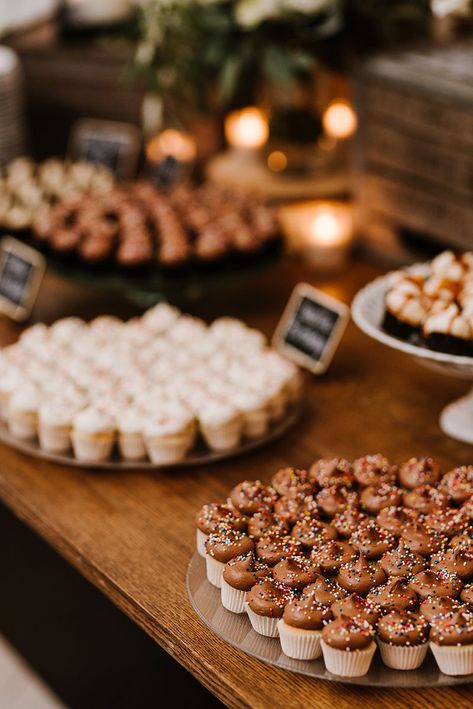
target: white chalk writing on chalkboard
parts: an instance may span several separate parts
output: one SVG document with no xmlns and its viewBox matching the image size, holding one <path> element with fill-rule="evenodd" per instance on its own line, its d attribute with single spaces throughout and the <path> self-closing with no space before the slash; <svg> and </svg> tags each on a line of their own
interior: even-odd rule
<svg viewBox="0 0 473 709">
<path fill-rule="evenodd" d="M 29 314 L 34 303 L 45 269 L 45 259 L 41 254 L 17 240 L 7 236 L 0 243 L 0 311 L 17 320 L 25 319 Z"/>
</svg>

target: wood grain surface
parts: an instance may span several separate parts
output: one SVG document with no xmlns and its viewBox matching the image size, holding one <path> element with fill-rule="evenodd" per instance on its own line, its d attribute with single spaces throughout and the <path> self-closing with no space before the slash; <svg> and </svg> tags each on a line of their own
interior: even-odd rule
<svg viewBox="0 0 473 709">
<path fill-rule="evenodd" d="M 323 378 L 308 378 L 306 411 L 299 426 L 280 441 L 243 458 L 191 470 L 168 473 L 95 473 L 34 460 L 0 445 L 0 495 L 6 504 L 229 707 L 335 707 L 447 708 L 472 706 L 472 686 L 434 690 L 389 690 L 355 688 L 345 684 L 317 681 L 270 667 L 235 650 L 213 635 L 194 614 L 186 597 L 185 572 L 195 544 L 194 515 L 203 502 L 224 499 L 229 488 L 244 478 L 269 478 L 282 465 L 307 466 L 317 457 L 339 455 L 351 457 L 380 451 L 398 461 L 413 455 L 432 454 L 446 467 L 473 461 L 473 450 L 442 435 L 437 422 L 440 407 L 467 390 L 468 383 L 434 374 L 406 357 L 369 340 L 351 323 L 329 371 Z M 263 274 L 253 289 L 243 278 L 240 293 L 218 298 L 213 294 L 188 309 L 208 319 L 222 314 L 237 315 L 271 335 L 294 284 L 306 280 L 348 303 L 359 287 L 379 273 L 376 267 L 360 261 L 340 277 L 323 280 L 305 272 L 298 263 L 287 260 Z M 33 318 L 50 322 L 63 315 L 93 316 L 102 312 L 133 313 L 133 308 L 97 292 L 84 293 L 49 276 L 44 285 Z M 1 319 L 0 343 L 14 342 L 21 328 Z"/>
</svg>

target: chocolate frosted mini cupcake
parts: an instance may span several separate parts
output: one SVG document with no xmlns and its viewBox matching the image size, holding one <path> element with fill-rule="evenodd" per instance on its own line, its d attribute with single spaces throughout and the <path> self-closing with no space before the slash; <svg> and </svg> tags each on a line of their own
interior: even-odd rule
<svg viewBox="0 0 473 709">
<path fill-rule="evenodd" d="M 414 670 L 421 666 L 428 652 L 428 623 L 424 617 L 414 613 L 403 611 L 405 612 L 392 612 L 382 617 L 378 624 L 378 641 L 382 658 L 385 665 L 393 669 L 404 670 Z"/>
<path fill-rule="evenodd" d="M 285 522 L 279 519 L 269 510 L 262 510 L 249 518 L 247 531 L 249 536 L 254 539 L 257 540 L 262 537 L 274 534 L 283 535 L 289 533 L 289 525 Z"/>
<path fill-rule="evenodd" d="M 293 557 L 301 554 L 301 544 L 293 536 L 274 534 L 259 539 L 256 544 L 256 553 L 259 559 L 270 566 L 274 566 L 280 561 L 284 559 Z"/>
<path fill-rule="evenodd" d="M 433 621 L 430 633 L 430 647 L 440 669 L 445 675 L 460 676 L 473 674 L 473 613 L 461 610 Z"/>
<path fill-rule="evenodd" d="M 448 499 L 447 495 L 437 488 L 431 485 L 420 485 L 404 494 L 403 502 L 405 507 L 415 510 L 421 514 L 428 514 L 439 508 L 443 508 L 448 506 Z"/>
<path fill-rule="evenodd" d="M 244 481 L 233 488 L 230 493 L 230 499 L 235 508 L 245 514 L 251 515 L 263 509 L 273 509 L 277 496 L 276 492 L 270 487 L 262 484 L 260 480 L 254 481 Z"/>
<path fill-rule="evenodd" d="M 311 593 L 317 602 L 325 606 L 330 607 L 335 601 L 340 600 L 346 596 L 346 591 L 342 588 L 335 579 L 325 578 L 321 575 L 318 575 L 317 579 L 311 584 L 304 589 L 304 593 Z"/>
<path fill-rule="evenodd" d="M 321 655 L 320 641 L 324 624 L 333 618 L 331 610 L 327 607 L 318 603 L 312 592 L 306 590 L 300 596 L 288 602 L 284 609 L 283 617 L 278 623 L 278 629 L 283 652 L 289 657 L 300 660 L 310 660 L 315 659 Z"/>
<path fill-rule="evenodd" d="M 353 466 L 354 478 L 360 487 L 378 486 L 382 483 L 392 483 L 396 481 L 396 476 L 397 468 L 390 463 L 388 459 L 380 454 L 375 454 L 362 457 L 354 461 Z"/>
<path fill-rule="evenodd" d="M 460 599 L 469 607 L 469 609 L 473 611 L 473 583 L 470 583 L 463 588 L 460 595 Z"/>
<path fill-rule="evenodd" d="M 299 492 L 295 487 L 286 495 L 277 500 L 274 506 L 275 515 L 282 521 L 290 525 L 294 525 L 299 520 L 305 516 L 317 516 L 317 503 L 312 495 L 307 495 L 303 492 Z"/>
<path fill-rule="evenodd" d="M 305 517 L 296 523 L 291 532 L 291 536 L 299 542 L 303 547 L 312 548 L 322 542 L 331 540 L 336 538 L 337 534 L 334 528 L 330 525 L 315 518 Z"/>
<path fill-rule="evenodd" d="M 343 511 L 336 514 L 331 521 L 331 526 L 333 526 L 340 537 L 347 539 L 351 536 L 366 518 L 365 514 L 361 512 L 359 505 L 359 499 L 357 493 L 351 493 L 347 506 Z"/>
<path fill-rule="evenodd" d="M 431 457 L 422 457 L 420 458 L 412 457 L 400 467 L 398 476 L 400 484 L 404 487 L 410 490 L 422 485 L 436 485 L 441 478 L 441 470 L 439 465 Z"/>
<path fill-rule="evenodd" d="M 325 626 L 322 632 L 321 646 L 327 670 L 333 674 L 346 677 L 355 677 L 365 675 L 368 671 L 374 654 L 376 650 L 376 645 L 373 639 L 374 631 L 371 625 L 366 621 L 359 618 L 352 618 L 342 615 Z"/>
<path fill-rule="evenodd" d="M 358 551 L 354 549 L 351 545 L 346 542 L 338 540 L 332 540 L 320 544 L 312 549 L 311 555 L 311 559 L 319 565 L 323 573 L 329 575 L 337 574 L 342 565 L 356 559 L 358 555 Z"/>
<path fill-rule="evenodd" d="M 396 543 L 395 537 L 385 530 L 379 527 L 374 520 L 370 520 L 362 524 L 352 535 L 348 542 L 369 560 L 378 559 L 387 551 L 394 547 Z"/>
<path fill-rule="evenodd" d="M 272 571 L 274 580 L 288 587 L 296 590 L 300 590 L 312 583 L 316 580 L 320 572 L 320 567 L 314 562 L 301 556 L 281 560 L 275 565 Z"/>
<path fill-rule="evenodd" d="M 428 557 L 432 554 L 437 552 L 446 544 L 446 538 L 443 537 L 424 525 L 418 523 L 414 523 L 405 527 L 401 533 L 401 539 L 405 548 L 416 554 L 418 554 L 424 557 Z"/>
<path fill-rule="evenodd" d="M 460 609 L 461 606 L 459 602 L 451 597 L 447 596 L 443 596 L 439 597 L 435 596 L 430 596 L 420 604 L 419 611 L 426 619 L 430 623 L 435 619 L 450 614 L 455 611 Z"/>
<path fill-rule="evenodd" d="M 223 576 L 221 580 L 221 595 L 222 605 L 228 610 L 234 613 L 240 614 L 245 612 L 245 606 L 246 594 L 254 585 L 268 576 L 269 572 L 269 567 L 256 559 L 254 552 L 251 552 L 234 558 L 227 562 L 223 571 Z"/>
<path fill-rule="evenodd" d="M 439 486 L 440 489 L 447 494 L 449 498 L 455 505 L 460 506 L 473 496 L 473 466 L 461 466 L 447 473 L 443 478 Z"/>
<path fill-rule="evenodd" d="M 386 584 L 376 587 L 369 592 L 367 599 L 378 606 L 383 613 L 410 611 L 414 609 L 418 603 L 417 595 L 408 585 L 406 581 L 400 578 L 389 579 Z"/>
<path fill-rule="evenodd" d="M 210 534 L 206 542 L 206 557 L 207 577 L 210 583 L 219 588 L 221 587 L 221 581 L 226 563 L 236 557 L 250 552 L 254 550 L 254 543 L 247 535 L 234 529 L 229 527 L 225 528 L 220 528 L 218 532 Z"/>
<path fill-rule="evenodd" d="M 272 486 L 277 493 L 282 496 L 288 495 L 294 491 L 306 495 L 310 495 L 314 493 L 316 487 L 313 482 L 309 479 L 309 474 L 307 471 L 298 469 L 296 468 L 288 467 L 279 470 L 273 477 L 271 482 Z"/>
<path fill-rule="evenodd" d="M 449 546 L 454 549 L 460 548 L 468 551 L 473 554 L 473 527 L 469 526 L 460 534 L 452 538 Z"/>
<path fill-rule="evenodd" d="M 406 577 L 408 578 L 425 569 L 426 563 L 423 557 L 410 551 L 406 548 L 401 540 L 398 547 L 385 553 L 380 559 L 379 564 L 388 577 Z"/>
<path fill-rule="evenodd" d="M 456 575 L 443 571 L 428 570 L 417 573 L 409 582 L 409 586 L 419 597 L 422 601 L 432 596 L 439 597 L 448 596 L 454 598 L 458 596 L 463 585 Z"/>
<path fill-rule="evenodd" d="M 198 553 L 205 558 L 206 552 L 205 543 L 209 535 L 217 531 L 220 527 L 224 526 L 224 530 L 229 527 L 241 532 L 246 532 L 248 518 L 244 516 L 236 509 L 226 504 L 211 503 L 203 506 L 196 516 L 197 535 L 196 540 Z"/>
<path fill-rule="evenodd" d="M 371 589 L 382 584 L 386 581 L 386 576 L 384 572 L 377 563 L 370 563 L 362 553 L 356 561 L 343 565 L 340 569 L 337 580 L 341 587 L 350 593 L 355 593 L 362 596 L 366 596 Z"/>
<path fill-rule="evenodd" d="M 468 524 L 468 520 L 463 511 L 453 508 L 441 508 L 432 512 L 424 517 L 424 524 L 439 534 L 449 537 L 453 537 L 462 533 L 466 528 Z"/>
<path fill-rule="evenodd" d="M 290 589 L 269 579 L 266 579 L 254 585 L 246 595 L 246 599 L 245 606 L 253 629 L 258 633 L 267 637 L 278 637 L 278 621 L 283 615 L 284 609 L 286 605 L 294 596 L 294 592 Z"/>
<path fill-rule="evenodd" d="M 341 458 L 334 458 L 332 459 L 321 459 L 315 462 L 311 467 L 309 473 L 310 479 L 314 482 L 321 488 L 336 486 L 349 488 L 353 485 L 354 477 L 352 467 L 348 460 Z"/>
<path fill-rule="evenodd" d="M 371 602 L 371 601 L 356 594 L 350 594 L 348 597 L 334 602 L 331 607 L 332 612 L 335 618 L 344 616 L 360 618 L 366 621 L 374 627 L 377 623 L 380 616 L 380 611 L 377 605 Z"/>
<path fill-rule="evenodd" d="M 376 517 L 376 521 L 379 526 L 397 537 L 401 535 L 402 530 L 408 525 L 419 519 L 419 513 L 404 507 L 387 507 L 382 509 Z"/>
<path fill-rule="evenodd" d="M 362 508 L 367 512 L 373 515 L 377 515 L 382 509 L 386 508 L 395 507 L 401 503 L 402 499 L 402 491 L 395 485 L 388 482 L 378 484 L 366 487 L 361 493 L 360 500 Z"/>
<path fill-rule="evenodd" d="M 349 489 L 335 485 L 323 488 L 317 495 L 316 499 L 321 515 L 327 518 L 332 518 L 337 514 L 341 513 L 347 507 L 351 499 Z"/>
<path fill-rule="evenodd" d="M 431 565 L 433 569 L 445 571 L 454 574 L 459 577 L 462 581 L 466 581 L 473 577 L 473 553 L 465 549 L 459 547 L 455 549 L 450 548 L 445 551 L 431 557 Z"/>
</svg>

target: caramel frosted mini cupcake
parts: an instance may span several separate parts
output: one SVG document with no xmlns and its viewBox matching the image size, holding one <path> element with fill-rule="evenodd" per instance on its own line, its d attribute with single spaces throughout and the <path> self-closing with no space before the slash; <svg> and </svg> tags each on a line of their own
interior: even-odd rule
<svg viewBox="0 0 473 709">
<path fill-rule="evenodd" d="M 335 618 L 343 616 L 347 616 L 352 618 L 356 617 L 366 621 L 374 627 L 377 623 L 380 616 L 380 611 L 378 606 L 369 600 L 356 594 L 351 594 L 347 597 L 336 601 L 332 604 L 331 609 Z"/>
<path fill-rule="evenodd" d="M 351 618 L 343 615 L 323 627 L 321 645 L 324 659 L 327 670 L 333 674 L 345 677 L 356 677 L 365 675 L 368 671 L 376 649 L 376 644 L 373 639 L 374 631 L 371 625 L 366 621 L 359 618 Z"/>
<path fill-rule="evenodd" d="M 387 583 L 371 590 L 368 594 L 367 599 L 377 605 L 382 613 L 410 611 L 416 608 L 418 601 L 416 593 L 410 588 L 405 580 L 398 578 L 388 579 Z"/>
<path fill-rule="evenodd" d="M 101 409 L 93 406 L 90 406 L 76 414 L 73 421 L 73 429 L 71 435 L 72 443 L 75 456 L 78 460 L 85 462 L 102 462 L 108 460 L 111 454 L 114 443 L 115 433 L 115 423 L 112 417 Z"/>
<path fill-rule="evenodd" d="M 226 563 L 235 557 L 247 554 L 254 550 L 254 542 L 245 534 L 229 527 L 223 525 L 214 533 L 210 534 L 205 544 L 206 548 L 206 564 L 208 581 L 217 588 L 221 588 L 221 581 Z"/>
<path fill-rule="evenodd" d="M 226 563 L 221 581 L 221 595 L 222 605 L 228 610 L 237 614 L 245 613 L 245 604 L 246 594 L 254 585 L 268 576 L 269 572 L 269 567 L 265 564 L 257 560 L 253 550 L 246 554 L 238 556 Z"/>
<path fill-rule="evenodd" d="M 458 676 L 473 674 L 473 614 L 467 611 L 461 610 L 433 621 L 430 633 L 430 647 L 439 667 L 440 671 L 447 675 Z"/>
<path fill-rule="evenodd" d="M 286 605 L 294 596 L 294 592 L 290 589 L 270 579 L 266 579 L 254 585 L 246 595 L 246 609 L 253 629 L 258 633 L 267 637 L 278 637 L 278 621 L 283 615 L 284 609 Z"/>
<path fill-rule="evenodd" d="M 435 462 L 431 457 L 422 457 L 420 458 L 412 457 L 400 467 L 398 476 L 400 484 L 405 488 L 411 490 L 422 485 L 436 485 L 441 478 L 441 472 L 440 465 Z"/>
<path fill-rule="evenodd" d="M 300 596 L 288 602 L 284 609 L 283 616 L 278 623 L 278 628 L 282 649 L 285 655 L 294 659 L 303 660 L 313 660 L 321 655 L 320 641 L 324 624 L 333 618 L 331 610 L 326 606 L 319 604 L 310 591 L 304 590 Z"/>
<path fill-rule="evenodd" d="M 200 555 L 206 557 L 206 550 L 205 543 L 209 535 L 217 531 L 221 526 L 225 529 L 231 528 L 241 532 L 246 532 L 248 519 L 237 510 L 229 505 L 223 504 L 211 503 L 203 506 L 196 515 L 196 540 L 197 550 Z"/>
<path fill-rule="evenodd" d="M 393 483 L 396 481 L 397 467 L 391 464 L 387 458 L 380 454 L 374 454 L 361 457 L 354 461 L 353 466 L 354 478 L 360 487 L 376 486 L 385 483 Z"/>
<path fill-rule="evenodd" d="M 448 596 L 454 598 L 458 596 L 462 587 L 462 583 L 456 575 L 443 571 L 436 571 L 431 569 L 417 573 L 410 581 L 408 586 L 418 595 L 421 601 L 433 596 L 437 597 Z"/>
<path fill-rule="evenodd" d="M 273 567 L 272 572 L 274 580 L 288 587 L 296 590 L 300 590 L 312 583 L 317 579 L 321 568 L 314 562 L 301 556 L 296 557 L 288 558 L 282 560 Z"/>
<path fill-rule="evenodd" d="M 362 553 L 356 561 L 343 565 L 340 569 L 337 579 L 340 586 L 350 593 L 355 593 L 362 596 L 366 596 L 371 589 L 382 584 L 386 581 L 386 576 L 384 572 L 377 563 L 369 562 Z"/>
<path fill-rule="evenodd" d="M 392 612 L 386 615 L 379 621 L 377 630 L 379 647 L 384 664 L 393 669 L 402 670 L 414 670 L 421 666 L 428 652 L 428 623 L 424 617 L 414 613 L 404 611 L 402 612 Z"/>
</svg>

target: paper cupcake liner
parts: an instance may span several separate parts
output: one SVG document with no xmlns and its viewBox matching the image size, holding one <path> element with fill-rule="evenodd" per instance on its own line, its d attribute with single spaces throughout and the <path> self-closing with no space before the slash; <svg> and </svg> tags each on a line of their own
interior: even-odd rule
<svg viewBox="0 0 473 709">
<path fill-rule="evenodd" d="M 206 556 L 206 550 L 205 543 L 208 537 L 200 529 L 196 529 L 196 545 L 198 554 L 205 558 Z"/>
<path fill-rule="evenodd" d="M 366 649 L 349 651 L 333 648 L 321 640 L 321 645 L 326 669 L 333 674 L 345 677 L 357 677 L 365 675 L 369 670 L 373 656 L 376 650 L 376 644 L 372 641 Z"/>
<path fill-rule="evenodd" d="M 185 458 L 189 449 L 192 446 L 193 440 L 187 433 L 181 436 L 157 437 L 148 437 L 145 442 L 147 452 L 152 462 L 156 464 L 163 465 L 179 462 Z"/>
<path fill-rule="evenodd" d="M 223 572 L 225 564 L 216 560 L 212 557 L 206 553 L 206 562 L 207 578 L 209 582 L 217 588 L 221 588 L 221 584 Z"/>
<path fill-rule="evenodd" d="M 221 451 L 234 449 L 239 445 L 242 433 L 242 422 L 239 418 L 237 422 L 233 421 L 217 428 L 209 428 L 201 425 L 201 432 L 207 444 L 212 450 Z"/>
<path fill-rule="evenodd" d="M 278 629 L 283 653 L 288 657 L 299 660 L 312 660 L 318 658 L 322 653 L 320 643 L 321 635 L 321 631 L 299 629 L 288 625 L 281 619 L 278 623 Z"/>
<path fill-rule="evenodd" d="M 246 595 L 245 591 L 233 588 L 228 584 L 222 576 L 221 583 L 221 597 L 222 605 L 229 611 L 233 613 L 240 614 L 245 613 L 245 601 Z"/>
<path fill-rule="evenodd" d="M 378 642 L 383 662 L 388 667 L 399 670 L 413 670 L 419 668 L 425 659 L 428 652 L 429 647 L 427 642 L 419 645 L 409 646 L 397 646 L 388 644 L 378 638 Z"/>
<path fill-rule="evenodd" d="M 245 412 L 243 430 L 243 435 L 248 438 L 259 438 L 265 435 L 269 426 L 269 416 L 265 409 L 255 411 L 253 412 Z"/>
<path fill-rule="evenodd" d="M 473 645 L 455 646 L 441 646 L 430 641 L 430 647 L 441 672 L 447 675 L 452 675 L 456 676 L 473 674 Z"/>
<path fill-rule="evenodd" d="M 114 440 L 113 434 L 108 435 L 102 434 L 99 436 L 84 434 L 80 434 L 73 432 L 71 438 L 75 457 L 79 460 L 85 462 L 101 462 L 106 461 L 110 457 L 113 446 Z"/>
<path fill-rule="evenodd" d="M 8 417 L 8 424 L 9 432 L 15 437 L 25 440 L 34 439 L 37 435 L 37 419 L 36 415 L 30 414 L 17 414 L 9 412 Z"/>
<path fill-rule="evenodd" d="M 121 455 L 125 460 L 136 461 L 142 460 L 147 457 L 147 454 L 144 440 L 141 434 L 126 434 L 120 433 L 118 441 Z"/>
<path fill-rule="evenodd" d="M 245 601 L 245 608 L 254 631 L 264 636 L 273 638 L 278 637 L 278 618 L 263 616 L 256 614 Z"/>
<path fill-rule="evenodd" d="M 66 426 L 51 426 L 43 424 L 39 424 L 38 435 L 41 448 L 46 451 L 56 453 L 66 453 L 70 448 L 71 444 L 70 431 L 70 427 Z"/>
<path fill-rule="evenodd" d="M 285 395 L 281 389 L 281 392 L 274 397 L 268 401 L 269 413 L 270 419 L 274 421 L 279 419 L 283 417 L 285 411 L 286 405 L 286 399 Z"/>
</svg>

